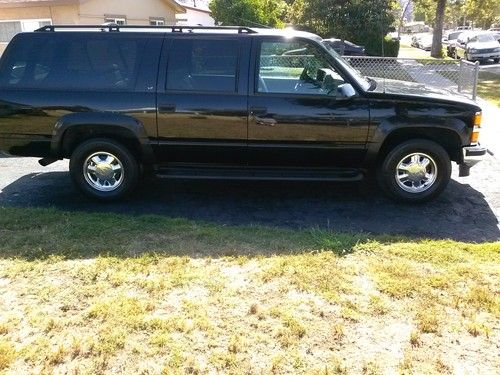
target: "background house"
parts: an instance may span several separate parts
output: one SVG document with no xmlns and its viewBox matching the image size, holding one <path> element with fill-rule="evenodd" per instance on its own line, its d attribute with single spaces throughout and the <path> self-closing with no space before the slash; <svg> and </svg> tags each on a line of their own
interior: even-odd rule
<svg viewBox="0 0 500 375">
<path fill-rule="evenodd" d="M 0 55 L 14 35 L 20 32 L 32 31 L 44 25 L 57 24 L 100 24 L 111 22 L 119 24 L 142 25 L 173 25 L 177 24 L 202 25 L 213 25 L 213 21 L 208 10 L 208 2 L 202 0 L 198 3 L 191 0 L 185 0 L 186 7 L 181 3 L 174 0 L 30 0 L 0 0 Z"/>
<path fill-rule="evenodd" d="M 176 1 L 186 9 L 186 13 L 177 14 L 177 24 L 182 25 L 196 25 L 211 26 L 215 25 L 215 20 L 211 17 L 211 13 L 208 6 L 210 1 L 204 0 L 178 0 Z"/>
</svg>

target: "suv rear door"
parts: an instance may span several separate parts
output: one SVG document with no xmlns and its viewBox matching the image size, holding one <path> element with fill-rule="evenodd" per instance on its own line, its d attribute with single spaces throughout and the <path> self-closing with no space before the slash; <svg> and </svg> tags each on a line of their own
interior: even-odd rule
<svg viewBox="0 0 500 375">
<path fill-rule="evenodd" d="M 367 99 L 357 95 L 350 98 L 343 98 L 336 95 L 338 86 L 349 82 L 328 61 L 324 51 L 310 40 L 297 38 L 291 39 L 280 37 L 256 37 L 253 42 L 252 53 L 254 65 L 251 69 L 250 80 L 248 140 L 249 138 L 249 161 L 251 165 L 268 166 L 291 166 L 295 167 L 316 166 L 358 167 L 365 154 L 369 123 L 369 104 Z"/>
<path fill-rule="evenodd" d="M 160 161 L 171 163 L 215 164 L 245 164 L 247 147 L 247 78 L 250 50 L 250 39 L 240 35 L 191 35 L 181 34 L 167 37 L 159 73 L 158 102 L 158 131 L 159 139 L 157 156 Z"/>
</svg>

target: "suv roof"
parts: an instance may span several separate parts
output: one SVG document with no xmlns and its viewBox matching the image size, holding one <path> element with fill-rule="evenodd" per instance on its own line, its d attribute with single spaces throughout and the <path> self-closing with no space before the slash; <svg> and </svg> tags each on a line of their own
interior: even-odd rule
<svg viewBox="0 0 500 375">
<path fill-rule="evenodd" d="M 280 29 L 266 28 L 257 28 L 242 26 L 161 26 L 139 25 L 125 25 L 107 24 L 105 25 L 48 25 L 36 30 L 36 32 L 86 32 L 90 31 L 101 32 L 159 32 L 182 33 L 197 33 L 204 34 L 208 33 L 215 34 L 253 34 L 277 36 L 296 37 L 303 37 L 312 39 L 321 40 L 319 36 L 315 34 L 307 32 L 295 30 L 291 28 Z"/>
</svg>

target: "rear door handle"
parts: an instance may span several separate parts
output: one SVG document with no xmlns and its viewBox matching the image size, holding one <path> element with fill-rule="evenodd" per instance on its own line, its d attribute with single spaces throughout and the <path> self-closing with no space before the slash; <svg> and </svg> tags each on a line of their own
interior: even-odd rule
<svg viewBox="0 0 500 375">
<path fill-rule="evenodd" d="M 251 107 L 250 110 L 250 114 L 253 118 L 256 124 L 256 125 L 269 126 L 275 126 L 277 123 L 276 119 L 263 117 L 267 114 L 267 108 L 265 107 Z"/>
</svg>

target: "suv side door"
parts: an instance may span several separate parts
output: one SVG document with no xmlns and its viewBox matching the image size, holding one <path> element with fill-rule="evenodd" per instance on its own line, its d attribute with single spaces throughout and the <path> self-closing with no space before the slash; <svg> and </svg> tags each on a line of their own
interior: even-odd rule
<svg viewBox="0 0 500 375">
<path fill-rule="evenodd" d="M 253 42 L 252 53 L 254 66 L 251 68 L 249 88 L 249 124 L 248 129 L 249 151 L 249 163 L 256 166 L 323 167 L 329 166 L 348 167 L 357 167 L 364 158 L 369 127 L 369 104 L 367 99 L 357 95 L 348 98 L 337 95 L 338 90 L 349 81 L 335 68 L 328 61 L 327 52 L 310 40 L 297 38 L 291 39 L 279 37 L 256 37 Z"/>
<path fill-rule="evenodd" d="M 240 35 L 219 35 L 181 34 L 166 37 L 159 74 L 157 103 L 158 111 L 158 144 L 156 148 L 157 159 L 161 162 L 176 163 L 237 165 L 246 163 L 247 139 L 247 77 L 250 49 L 250 39 Z"/>
</svg>

